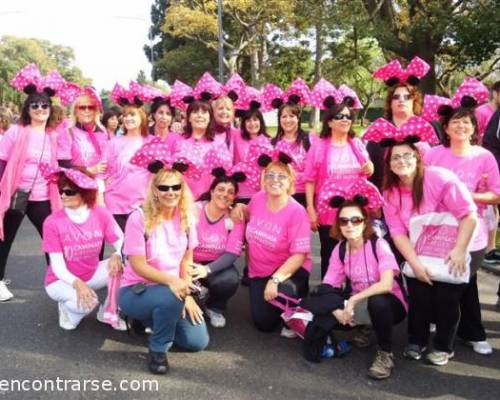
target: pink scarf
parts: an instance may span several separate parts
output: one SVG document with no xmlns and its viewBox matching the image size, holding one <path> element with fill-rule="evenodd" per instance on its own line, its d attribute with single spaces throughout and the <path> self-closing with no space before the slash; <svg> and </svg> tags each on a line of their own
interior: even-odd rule
<svg viewBox="0 0 500 400">
<path fill-rule="evenodd" d="M 18 125 L 11 129 L 18 129 L 19 133 L 12 152 L 7 162 L 6 167 L 0 185 L 0 240 L 4 240 L 4 234 L 3 223 L 5 212 L 10 208 L 11 199 L 19 184 L 23 169 L 18 167 L 24 165 L 26 160 L 29 140 L 29 128 Z M 55 183 L 49 183 L 49 196 L 51 203 L 52 212 L 56 211 L 61 208 L 61 204 L 57 186 Z M 49 133 L 44 133 L 49 135 L 51 150 L 51 164 L 57 165 L 57 136 Z"/>
</svg>

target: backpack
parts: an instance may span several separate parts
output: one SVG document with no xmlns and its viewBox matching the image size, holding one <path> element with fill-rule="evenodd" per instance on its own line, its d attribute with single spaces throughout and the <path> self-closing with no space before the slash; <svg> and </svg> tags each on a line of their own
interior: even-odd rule
<svg viewBox="0 0 500 400">
<path fill-rule="evenodd" d="M 408 294 L 404 280 L 402 272 L 400 270 L 400 274 L 394 277 L 395 280 L 399 286 L 405 300 L 408 301 Z M 339 252 L 339 258 L 343 265 L 345 265 L 345 257 L 346 253 L 347 241 L 343 239 L 340 243 Z M 378 264 L 379 260 L 376 248 L 377 242 L 379 238 L 373 234 L 369 239 L 371 246 L 373 254 Z M 346 288 L 344 290 L 344 294 L 349 295 L 352 289 L 351 288 L 350 280 L 348 279 L 346 284 Z"/>
</svg>

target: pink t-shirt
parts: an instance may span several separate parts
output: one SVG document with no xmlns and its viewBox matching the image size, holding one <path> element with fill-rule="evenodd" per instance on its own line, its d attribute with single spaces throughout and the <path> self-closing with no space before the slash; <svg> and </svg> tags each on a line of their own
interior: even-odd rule
<svg viewBox="0 0 500 400">
<path fill-rule="evenodd" d="M 277 143 L 281 142 L 285 143 L 289 149 L 289 153 L 292 155 L 293 161 L 292 165 L 294 169 L 296 177 L 295 186 L 295 193 L 305 193 L 305 186 L 306 178 L 305 180 L 306 158 L 308 153 L 314 145 L 318 138 L 317 134 L 309 133 L 309 138 L 311 146 L 307 151 L 301 144 L 297 144 L 294 140 L 290 142 L 284 138 L 283 138 Z"/>
<path fill-rule="evenodd" d="M 383 209 L 385 218 L 391 234 L 391 236 L 408 235 L 410 218 L 417 215 L 421 215 L 432 212 L 449 212 L 459 220 L 471 213 L 477 211 L 477 209 L 468 190 L 458 179 L 452 172 L 443 168 L 430 166 L 424 168 L 423 199 L 418 210 L 413 210 L 413 202 L 411 190 L 403 187 L 396 188 L 389 191 L 384 191 L 383 195 L 385 203 Z"/>
<path fill-rule="evenodd" d="M 39 168 L 40 161 L 44 163 L 51 163 L 52 154 L 51 141 L 49 135 L 53 134 L 52 132 L 43 134 L 35 131 L 28 127 L 24 127 L 28 129 L 27 150 L 26 160 L 22 170 L 18 188 L 24 190 L 28 191 L 32 189 L 29 200 L 34 201 L 45 201 L 49 199 L 49 190 L 47 181 L 43 178 Z M 14 149 L 14 145 L 18 138 L 21 128 L 17 125 L 13 125 L 5 134 L 0 143 L 0 159 L 8 161 Z"/>
<path fill-rule="evenodd" d="M 352 290 L 354 294 L 361 292 L 375 283 L 379 282 L 384 271 L 388 270 L 392 270 L 395 276 L 399 275 L 400 271 L 395 258 L 386 240 L 379 238 L 376 243 L 376 252 L 378 259 L 378 263 L 374 254 L 371 241 L 367 240 L 364 245 L 364 249 L 360 249 L 351 254 L 346 250 L 343 264 L 340 258 L 339 252 L 340 244 L 335 247 L 329 262 L 328 270 L 323 279 L 323 283 L 329 284 L 334 287 L 341 287 L 347 278 L 350 279 Z M 398 283 L 394 280 L 391 293 L 397 297 L 406 309 L 409 309 Z"/>
<path fill-rule="evenodd" d="M 431 149 L 425 154 L 424 161 L 426 165 L 430 165 L 439 166 L 448 169 L 457 175 L 460 181 L 464 183 L 471 193 L 489 191 L 500 194 L 500 176 L 495 158 L 491 152 L 479 146 L 472 146 L 469 154 L 461 156 L 454 155 L 449 147 L 440 145 Z M 488 238 L 488 228 L 484 219 L 484 212 L 486 208 L 484 204 L 478 204 L 479 224 L 478 229 L 471 246 L 471 251 L 481 250 L 487 246 Z"/>
<path fill-rule="evenodd" d="M 271 212 L 266 205 L 267 195 L 262 191 L 255 194 L 248 205 L 249 219 L 246 230 L 246 238 L 248 245 L 249 262 L 249 277 L 267 277 L 273 274 L 292 254 L 305 254 L 306 258 L 302 267 L 310 272 L 312 268 L 311 251 L 311 235 L 309 219 L 306 211 L 297 201 L 290 197 L 286 206 L 277 212 Z"/>
<path fill-rule="evenodd" d="M 157 226 L 150 235 L 145 235 L 144 215 L 142 210 L 138 209 L 130 215 L 127 221 L 125 232 L 124 245 L 124 254 L 128 256 L 145 256 L 147 262 L 150 266 L 170 275 L 179 276 L 180 272 L 180 264 L 184 256 L 187 249 L 194 249 L 198 244 L 196 229 L 194 225 L 190 228 L 188 234 L 182 232 L 180 225 L 180 220 L 178 215 L 172 220 L 164 221 Z M 121 287 L 133 285 L 140 282 L 149 283 L 154 283 L 138 275 L 133 269 L 127 260 L 121 282 Z"/>
<path fill-rule="evenodd" d="M 215 222 L 209 222 L 205 209 L 207 202 L 197 202 L 196 205 L 198 210 L 197 235 L 199 242 L 198 246 L 194 249 L 193 256 L 195 262 L 210 262 L 215 260 L 221 256 L 224 252 L 228 252 L 240 256 L 242 251 L 245 227 L 243 223 L 234 223 L 227 215 Z"/>
<path fill-rule="evenodd" d="M 305 180 L 311 182 L 315 182 L 316 202 L 325 183 L 329 181 L 334 182 L 347 188 L 353 184 L 362 174 L 361 170 L 362 164 L 353 149 L 354 146 L 359 153 L 367 159 L 370 159 L 364 144 L 357 138 L 353 138 L 351 144 L 338 145 L 331 143 L 331 138 L 324 138 L 316 141 L 308 153 L 306 161 L 305 174 Z M 336 212 L 333 208 L 324 213 L 320 213 L 318 216 L 319 223 L 323 225 L 332 225 L 335 219 Z"/>
<path fill-rule="evenodd" d="M 233 137 L 234 151 L 234 164 L 245 161 L 251 144 L 255 143 L 258 139 L 259 141 L 263 140 L 269 142 L 270 139 L 260 136 L 253 138 L 249 140 L 245 140 L 241 135 L 241 131 L 236 131 Z M 257 192 L 247 181 L 244 181 L 239 184 L 238 198 L 249 198 Z"/>
<path fill-rule="evenodd" d="M 107 177 L 106 184 L 106 190 L 104 195 L 106 206 L 112 214 L 128 214 L 138 207 L 143 203 L 146 193 L 147 188 L 151 175 L 147 169 L 130 164 L 130 160 L 133 156 L 147 141 L 151 140 L 152 136 L 144 137 L 127 137 L 126 135 L 113 138 L 109 143 L 107 147 L 107 151 L 108 167 L 106 173 Z"/>
<path fill-rule="evenodd" d="M 73 165 L 84 167 L 90 167 L 94 166 L 100 162 L 107 162 L 106 155 L 108 140 L 107 133 L 102 131 L 96 131 L 92 133 L 96 139 L 100 153 L 95 148 L 89 136 L 89 133 L 75 126 L 69 130 L 72 138 L 71 149 L 71 157 Z"/>
<path fill-rule="evenodd" d="M 202 139 L 186 138 L 182 136 L 175 142 L 175 148 L 174 155 L 181 157 L 185 157 L 202 170 L 200 179 L 194 179 L 189 176 L 184 176 L 187 183 L 192 192 L 195 199 L 208 190 L 214 178 L 209 169 L 204 167 L 204 158 L 208 151 L 212 149 L 221 146 L 221 142 L 216 140 L 210 141 L 203 138 Z"/>
<path fill-rule="evenodd" d="M 88 219 L 81 224 L 71 221 L 63 209 L 51 214 L 45 221 L 43 227 L 43 251 L 49 253 L 63 253 L 64 259 L 69 272 L 84 281 L 90 280 L 94 274 L 99 264 L 99 257 L 103 241 L 110 243 L 116 242 L 121 236 L 120 228 L 108 210 L 101 206 L 97 206 L 90 211 Z M 58 280 L 50 265 L 46 271 L 45 287 Z"/>
<path fill-rule="evenodd" d="M 480 106 L 475 109 L 475 114 L 478 124 L 478 129 L 479 137 L 482 138 L 489 122 L 495 111 L 492 105 L 488 102 Z"/>
</svg>

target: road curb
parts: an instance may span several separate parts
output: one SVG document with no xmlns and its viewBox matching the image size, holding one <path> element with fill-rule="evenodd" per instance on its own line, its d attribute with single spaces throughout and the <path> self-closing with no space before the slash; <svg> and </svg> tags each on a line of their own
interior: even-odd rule
<svg viewBox="0 0 500 400">
<path fill-rule="evenodd" d="M 500 276 L 500 265 L 496 264 L 495 265 L 483 264 L 482 267 L 482 269 L 494 274 L 498 276 Z"/>
</svg>

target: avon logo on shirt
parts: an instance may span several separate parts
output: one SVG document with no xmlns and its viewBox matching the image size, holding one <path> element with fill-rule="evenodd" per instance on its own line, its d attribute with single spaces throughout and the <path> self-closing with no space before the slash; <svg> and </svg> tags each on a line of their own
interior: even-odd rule
<svg viewBox="0 0 500 400">
<path fill-rule="evenodd" d="M 458 226 L 442 225 L 424 225 L 421 233 L 415 245 L 415 250 L 418 255 L 439 258 L 446 258 L 455 245 L 458 234 Z"/>
<path fill-rule="evenodd" d="M 217 252 L 222 251 L 225 249 L 226 242 L 226 238 L 216 233 L 213 233 L 208 235 L 199 237 L 200 243 L 197 249 L 203 251 L 208 251 L 212 252 L 213 251 Z"/>
<path fill-rule="evenodd" d="M 264 246 L 268 246 L 273 250 L 276 246 L 276 242 L 278 238 L 283 238 L 282 227 L 272 222 L 259 218 L 255 218 L 247 227 L 247 239 L 250 243 L 253 240 L 260 244 Z"/>
</svg>

